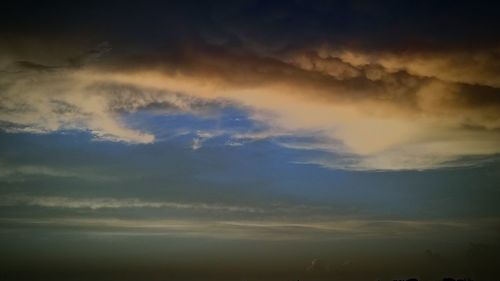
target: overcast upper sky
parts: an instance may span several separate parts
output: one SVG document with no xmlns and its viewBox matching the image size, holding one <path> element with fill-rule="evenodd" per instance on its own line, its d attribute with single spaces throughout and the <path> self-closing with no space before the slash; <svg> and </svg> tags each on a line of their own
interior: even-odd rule
<svg viewBox="0 0 500 281">
<path fill-rule="evenodd" d="M 50 1 L 6 1 L 0 13 L 0 245 L 2 249 L 0 275 L 10 280 L 32 279 L 205 280 L 389 280 L 416 277 L 432 281 L 447 276 L 489 280 L 500 275 L 495 265 L 500 261 L 500 21 L 498 4 L 478 1 L 219 1 L 211 2 L 183 1 Z"/>
</svg>

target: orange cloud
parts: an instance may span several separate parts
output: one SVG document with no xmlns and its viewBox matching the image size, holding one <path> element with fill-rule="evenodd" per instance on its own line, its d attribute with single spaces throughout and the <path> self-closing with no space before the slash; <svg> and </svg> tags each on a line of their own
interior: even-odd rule
<svg viewBox="0 0 500 281">
<path fill-rule="evenodd" d="M 2 107 L 7 109 L 0 116 L 3 121 L 49 131 L 65 128 L 86 128 L 101 138 L 144 143 L 155 141 L 152 134 L 129 128 L 119 120 L 118 110 L 134 111 L 156 102 L 168 102 L 187 112 L 194 112 L 189 104 L 194 100 L 218 101 L 227 100 L 247 108 L 253 119 L 268 124 L 273 132 L 319 136 L 323 141 L 301 144 L 301 148 L 316 149 L 339 155 L 355 156 L 356 161 L 348 165 L 323 159 L 312 159 L 308 162 L 330 167 L 356 169 L 424 169 L 442 166 L 463 156 L 490 155 L 500 152 L 500 101 L 497 89 L 489 86 L 475 86 L 459 83 L 429 70 L 428 75 L 414 75 L 411 62 L 398 68 L 388 64 L 386 59 L 349 51 L 338 52 L 322 50 L 300 54 L 284 59 L 265 58 L 246 53 L 220 49 L 187 49 L 178 53 L 145 57 L 123 57 L 77 69 L 46 73 L 30 72 L 6 76 L 1 80 L 7 89 Z M 63 114 L 54 108 L 54 100 L 73 108 Z M 111 90 L 95 86 L 108 84 L 128 85 Z M 404 62 L 406 57 L 392 54 L 392 61 Z M 19 110 L 19 104 L 28 104 L 31 110 Z M 480 81 L 490 81 L 485 85 L 497 85 L 486 76 Z M 136 87 L 137 91 L 132 95 L 127 87 Z M 435 63 L 435 58 L 428 61 L 430 70 Z M 446 55 L 443 60 L 450 61 Z"/>
</svg>

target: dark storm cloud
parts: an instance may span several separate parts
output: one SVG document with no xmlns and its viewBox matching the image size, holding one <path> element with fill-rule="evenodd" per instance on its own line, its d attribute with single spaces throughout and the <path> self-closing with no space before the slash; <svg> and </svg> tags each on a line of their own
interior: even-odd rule
<svg viewBox="0 0 500 281">
<path fill-rule="evenodd" d="M 192 1 L 165 2 L 161 1 L 133 1 L 125 3 L 121 1 L 108 1 L 104 3 L 97 1 L 74 2 L 54 1 L 49 4 L 32 1 L 10 1 L 5 5 L 6 11 L 2 17 L 2 33 L 6 35 L 26 34 L 35 35 L 50 35 L 63 34 L 70 37 L 82 35 L 88 38 L 100 36 L 129 39 L 139 45 L 138 40 L 156 44 L 182 40 L 203 40 L 235 47 L 245 47 L 249 44 L 282 51 L 326 43 L 344 47 L 392 51 L 468 49 L 488 48 L 499 44 L 499 38 L 494 29 L 500 23 L 496 14 L 497 4 L 466 1 L 413 1 L 402 3 L 395 1 L 384 1 L 380 2 L 360 1 L 222 1 L 203 3 Z"/>
<path fill-rule="evenodd" d="M 405 73 L 413 70 L 397 66 L 393 69 L 378 61 L 380 57 L 403 58 L 411 64 L 415 60 L 424 64 L 435 58 L 451 60 L 444 67 L 461 69 L 473 76 L 486 76 L 486 80 L 495 80 L 500 69 L 498 55 L 500 37 L 491 29 L 498 21 L 493 8 L 465 1 L 421 2 L 400 3 L 396 2 L 374 3 L 363 1 L 333 3 L 322 1 L 251 1 L 237 2 L 227 1 L 200 4 L 189 1 L 180 3 L 163 3 L 159 1 L 129 3 L 109 2 L 105 3 L 89 2 L 66 3 L 57 1 L 49 5 L 28 1 L 23 5 L 11 3 L 10 12 L 2 20 L 7 44 L 4 51 L 16 53 L 31 48 L 31 53 L 46 53 L 47 38 L 58 38 L 65 46 L 81 52 L 79 45 L 88 45 L 91 40 L 114 40 L 118 45 L 115 55 L 119 69 L 175 66 L 173 71 L 194 72 L 200 76 L 214 76 L 232 83 L 242 84 L 280 81 L 307 84 L 312 88 L 323 88 L 327 91 L 346 92 L 347 98 L 399 99 L 403 102 L 411 101 L 417 87 L 427 78 L 447 79 L 427 73 L 409 73 L 414 79 L 412 86 L 402 85 L 395 70 Z M 334 52 L 344 51 L 369 56 L 371 65 L 354 65 L 344 57 L 316 57 L 316 64 L 333 64 L 333 69 L 345 67 L 349 77 L 341 82 L 305 72 L 283 65 L 282 61 L 289 62 L 292 55 L 316 51 L 323 46 Z M 92 55 L 99 56 L 109 50 L 102 44 L 85 56 L 81 54 L 59 59 L 69 60 L 77 66 Z M 31 69 L 40 69 L 44 63 L 34 60 L 24 61 L 20 52 L 18 64 Z M 491 100 L 478 89 L 464 99 L 480 99 L 487 103 Z M 389 77 L 391 82 L 381 79 L 366 79 L 369 69 Z M 450 82 L 483 83 L 458 77 Z M 121 56 L 131 53 L 139 54 L 130 60 Z M 499 86 L 497 81 L 481 81 L 491 86 Z M 396 92 L 388 86 L 407 92 L 392 96 Z M 477 56 L 486 56 L 478 67 Z M 425 41 L 426 48 L 413 41 Z M 53 49 L 53 57 L 62 55 Z M 492 97 L 492 103 L 497 104 L 496 97 Z M 217 44 L 219 48 L 206 47 Z M 471 106 L 479 104 L 472 100 Z M 23 9 L 26 5 L 33 9 Z M 471 70 L 471 62 L 476 62 Z M 308 70 L 318 71 L 317 67 Z"/>
<path fill-rule="evenodd" d="M 9 1 L 5 6 L 1 28 L 3 36 L 30 35 L 49 37 L 60 35 L 70 38 L 84 37 L 81 41 L 103 36 L 144 46 L 152 43 L 168 45 L 188 41 L 205 40 L 211 43 L 238 48 L 260 48 L 282 52 L 326 43 L 341 47 L 398 52 L 417 50 L 475 50 L 498 46 L 499 38 L 494 28 L 500 24 L 496 14 L 497 4 L 466 1 L 412 1 L 408 2 L 386 1 L 374 3 L 370 1 L 223 1 L 200 3 L 196 1 L 174 1 L 166 3 L 162 1 L 108 1 L 104 3 L 97 1 L 74 2 L 54 1 L 49 4 L 36 1 Z"/>
<path fill-rule="evenodd" d="M 453 61 L 441 63 L 438 69 L 434 69 L 434 60 L 442 60 L 440 56 L 432 57 L 430 61 L 389 55 L 388 62 L 368 61 L 362 64 L 356 64 L 343 57 L 347 55 L 324 57 L 310 51 L 283 58 L 266 57 L 245 51 L 205 45 L 187 45 L 181 48 L 158 50 L 148 54 L 112 58 L 96 67 L 104 71 L 133 73 L 152 70 L 163 72 L 167 75 L 181 75 L 211 81 L 225 87 L 241 89 L 250 89 L 267 85 L 282 87 L 292 94 L 314 101 L 337 103 L 368 102 L 375 102 L 383 106 L 392 107 L 388 114 L 403 113 L 413 115 L 418 114 L 443 116 L 451 113 L 458 117 L 465 115 L 462 121 L 475 123 L 480 126 L 484 121 L 491 121 L 494 127 L 498 126 L 499 118 L 498 113 L 500 104 L 498 83 L 495 69 L 491 70 L 488 66 L 482 67 L 475 64 L 471 70 L 462 65 L 461 72 L 473 72 L 477 79 L 471 76 L 465 77 L 460 72 L 450 78 L 439 76 L 440 68 L 460 68 Z M 387 66 L 393 60 L 402 60 L 396 64 L 404 65 L 405 62 L 416 64 L 423 69 L 420 73 L 415 73 L 403 66 Z M 498 64 L 498 61 L 492 60 L 487 64 Z M 429 88 L 437 94 L 427 94 Z M 294 88 L 300 91 L 290 90 Z"/>
</svg>

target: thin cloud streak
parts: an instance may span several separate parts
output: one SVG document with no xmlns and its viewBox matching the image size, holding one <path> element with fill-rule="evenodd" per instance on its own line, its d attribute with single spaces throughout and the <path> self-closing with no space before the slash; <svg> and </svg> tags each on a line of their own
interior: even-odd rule
<svg viewBox="0 0 500 281">
<path fill-rule="evenodd" d="M 117 178 L 103 173 L 103 172 L 94 171 L 90 169 L 74 168 L 65 168 L 46 165 L 26 164 L 22 165 L 5 162 L 0 161 L 0 181 L 13 182 L 26 180 L 32 177 L 41 177 L 64 178 L 72 178 L 80 180 L 91 181 L 110 182 L 119 180 Z"/>
<path fill-rule="evenodd" d="M 102 209 L 142 208 L 191 210 L 206 211 L 238 212 L 251 213 L 262 213 L 265 211 L 260 208 L 224 205 L 220 204 L 194 203 L 186 203 L 162 201 L 147 201 L 136 198 L 126 198 L 122 199 L 110 198 L 79 198 L 48 196 L 34 196 L 13 195 L 0 197 L 0 206 L 33 206 L 49 208 L 85 209 L 97 210 Z"/>
<path fill-rule="evenodd" d="M 148 236 L 153 235 L 158 236 L 203 237 L 221 239 L 270 240 L 307 240 L 370 239 L 417 239 L 425 234 L 426 239 L 459 232 L 473 234 L 478 228 L 494 229 L 499 220 L 477 220 L 473 221 L 453 220 L 390 220 L 368 219 L 336 218 L 328 220 L 316 221 L 265 220 L 254 221 L 242 220 L 237 221 L 213 220 L 194 220 L 172 219 L 168 220 L 100 218 L 1 218 L 0 223 L 6 229 L 14 229 L 18 226 L 28 225 L 35 226 L 49 226 L 61 229 L 73 229 L 77 226 L 79 233 L 88 233 L 93 235 Z"/>
</svg>

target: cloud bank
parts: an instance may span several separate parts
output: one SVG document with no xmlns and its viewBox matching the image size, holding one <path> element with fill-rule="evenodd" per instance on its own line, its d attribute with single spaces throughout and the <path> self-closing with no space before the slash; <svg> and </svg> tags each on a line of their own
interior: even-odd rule
<svg viewBox="0 0 500 281">
<path fill-rule="evenodd" d="M 245 109 L 253 120 L 267 125 L 269 132 L 259 132 L 264 135 L 289 134 L 312 137 L 318 140 L 300 144 L 301 149 L 324 151 L 326 157 L 296 161 L 343 169 L 372 170 L 427 169 L 449 166 L 465 157 L 486 157 L 499 153 L 500 131 L 500 39 L 489 31 L 497 17 L 480 7 L 471 7 L 461 2 L 443 6 L 430 3 L 419 5 L 390 5 L 389 9 L 367 3 L 347 5 L 294 3 L 287 5 L 225 3 L 205 5 L 206 12 L 193 16 L 191 6 L 173 5 L 157 22 L 158 26 L 137 26 L 127 21 L 114 25 L 101 8 L 94 11 L 96 22 L 109 24 L 109 32 L 95 30 L 98 35 L 79 40 L 62 32 L 49 32 L 41 39 L 24 29 L 9 32 L 8 44 L 0 48 L 0 85 L 2 98 L 0 102 L 0 121 L 3 129 L 10 132 L 46 133 L 61 130 L 83 130 L 92 133 L 96 139 L 145 144 L 154 142 L 156 136 L 139 125 L 126 124 L 123 114 L 162 108 L 162 114 L 180 112 L 200 116 L 214 104 L 226 102 Z M 268 20 L 264 22 L 244 16 L 249 8 Z M 76 20 L 69 24 L 76 29 L 85 25 L 90 31 L 95 28 Z M 116 18 L 128 20 L 129 10 L 117 11 Z M 67 13 L 86 13 L 94 7 L 90 5 Z M 203 138 L 196 138 L 191 145 L 194 150 L 202 146 Z M 389 24 L 382 20 L 389 13 L 399 24 Z M 89 47 L 94 37 L 104 37 L 105 42 Z M 355 20 L 342 22 L 343 12 Z M 28 27 L 33 24 L 27 14 L 25 21 Z M 449 15 L 448 21 L 442 22 L 442 13 Z M 359 19 L 371 24 L 359 26 Z M 304 18 L 304 9 L 312 13 Z M 132 32 L 123 34 L 124 28 Z"/>
<path fill-rule="evenodd" d="M 269 240 L 304 240 L 313 239 L 317 241 L 368 239 L 414 239 L 424 235 L 433 239 L 459 232 L 463 235 L 474 235 L 474 229 L 480 228 L 491 229 L 497 224 L 495 220 L 468 221 L 424 220 L 387 220 L 339 218 L 323 221 L 301 221 L 279 220 L 272 219 L 263 221 L 241 220 L 237 221 L 219 220 L 159 219 L 146 219 L 148 220 L 91 217 L 87 218 L 67 217 L 65 218 L 17 218 L 13 219 L 5 218 L 0 219 L 0 224 L 7 225 L 12 228 L 30 225 L 49 226 L 59 229 L 71 229 L 76 227 L 85 230 L 85 233 L 102 236 L 158 236 L 206 237 L 220 239 Z M 281 234 L 286 233 L 286 237 Z"/>
</svg>

